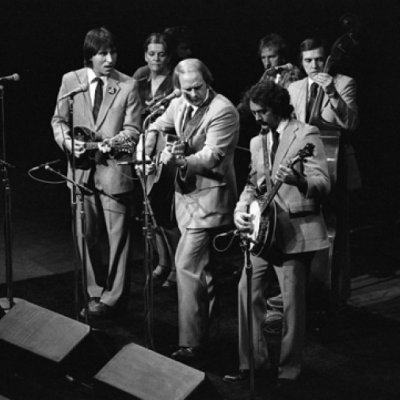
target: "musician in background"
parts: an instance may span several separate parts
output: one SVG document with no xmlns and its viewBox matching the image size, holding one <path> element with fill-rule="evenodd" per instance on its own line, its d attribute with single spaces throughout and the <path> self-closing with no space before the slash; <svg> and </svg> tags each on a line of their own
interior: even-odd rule
<svg viewBox="0 0 400 400">
<path fill-rule="evenodd" d="M 292 82 L 302 78 L 303 74 L 300 71 L 298 67 L 288 62 L 289 58 L 289 48 L 285 39 L 277 33 L 271 33 L 262 37 L 259 42 L 258 53 L 264 68 L 264 72 L 258 81 L 266 81 L 271 80 L 286 88 Z M 252 116 L 247 103 L 240 102 L 237 107 L 240 117 L 240 135 L 239 142 L 241 147 L 248 148 L 250 139 L 257 133 L 258 128 Z M 236 163 L 239 189 L 243 187 L 245 183 L 247 171 L 243 171 L 241 167 L 243 162 L 248 163 L 249 159 L 246 154 L 237 152 L 237 159 Z"/>
<path fill-rule="evenodd" d="M 161 33 L 154 32 L 150 34 L 146 39 L 144 43 L 144 58 L 148 67 L 142 77 L 138 79 L 137 78 L 139 94 L 142 104 L 144 114 L 143 119 L 149 113 L 151 104 L 172 92 L 173 88 L 171 68 L 169 64 L 170 60 L 170 48 L 167 36 Z"/>
<path fill-rule="evenodd" d="M 324 42 L 318 38 L 307 38 L 300 45 L 300 60 L 307 77 L 290 85 L 288 89 L 296 117 L 300 121 L 314 124 L 323 129 L 325 124 L 332 129 L 341 129 L 339 148 L 339 160 L 337 160 L 337 182 L 334 188 L 335 197 L 330 205 L 337 215 L 337 233 L 335 243 L 338 243 L 339 255 L 340 259 L 337 279 L 339 300 L 343 301 L 350 296 L 350 269 L 348 197 L 349 191 L 359 189 L 361 185 L 361 179 L 353 147 L 351 143 L 351 134 L 358 126 L 358 109 L 356 101 L 356 81 L 351 77 L 329 71 L 324 71 L 327 54 Z M 318 102 L 318 91 L 323 91 L 319 93 L 320 97 Z"/>
<path fill-rule="evenodd" d="M 68 98 L 58 102 L 51 122 L 56 143 L 68 154 L 74 152 L 77 162 L 87 156 L 84 141 L 75 140 L 73 149 L 71 137 L 73 133 L 71 124 L 88 129 L 93 132 L 93 140 L 99 141 L 102 156 L 96 161 L 92 160 L 87 169 L 76 168 L 76 181 L 92 190 L 94 194 L 84 194 L 84 208 L 86 220 L 87 270 L 88 312 L 89 316 L 104 317 L 111 315 L 115 310 L 124 290 L 127 264 L 130 247 L 130 222 L 133 185 L 133 172 L 130 165 L 118 165 L 118 158 L 107 156 L 111 149 L 119 143 L 135 143 L 139 140 L 141 106 L 135 81 L 115 69 L 117 54 L 114 38 L 110 31 L 102 27 L 88 32 L 83 44 L 84 68 L 67 73 L 63 76 L 58 98 L 78 88 L 82 85 L 88 85 L 86 91 L 82 90 L 74 96 L 72 115 L 70 115 Z M 76 241 L 82 258 L 82 230 L 79 206 L 77 212 L 77 236 Z M 104 245 L 101 240 L 104 233 L 108 242 Z M 106 247 L 108 250 L 104 261 L 102 257 Z M 69 165 L 69 177 L 73 176 Z"/>
<path fill-rule="evenodd" d="M 165 192 L 160 192 L 154 187 L 149 196 L 153 212 L 158 226 L 155 232 L 155 240 L 158 257 L 158 264 L 153 272 L 153 277 L 156 283 L 162 283 L 164 287 L 172 287 L 176 285 L 174 257 L 177 243 L 179 239 L 179 230 L 177 226 L 175 216 L 171 206 L 174 199 L 174 192 L 173 188 L 165 188 Z M 167 34 L 157 33 L 153 33 L 145 40 L 144 47 L 144 57 L 148 67 L 147 71 L 148 73 L 138 80 L 138 90 L 143 109 L 142 120 L 142 124 L 146 117 L 152 110 L 152 105 L 169 94 L 173 91 L 172 73 L 170 67 L 170 46 Z M 165 183 L 161 182 L 158 184 L 162 185 Z"/>
<path fill-rule="evenodd" d="M 252 287 L 251 314 L 248 316 L 247 291 L 247 275 L 244 268 L 238 287 L 239 321 L 239 373 L 224 376 L 226 382 L 238 382 L 249 378 L 249 343 L 247 318 L 251 318 L 253 327 L 253 341 L 255 368 L 259 370 L 272 368 L 262 327 L 266 305 L 265 290 L 268 278 L 267 271 L 270 267 L 274 268 L 278 278 L 283 298 L 283 323 L 278 370 L 278 385 L 290 384 L 299 378 L 302 363 L 301 356 L 305 331 L 305 295 L 307 272 L 314 252 L 329 246 L 327 232 L 321 211 L 321 202 L 330 190 L 328 171 L 324 148 L 317 128 L 292 119 L 292 108 L 287 90 L 271 81 L 257 83 L 248 92 L 245 98 L 255 119 L 261 128 L 260 134 L 252 139 L 250 144 L 251 156 L 251 168 L 246 186 L 241 194 L 234 213 L 234 221 L 241 234 L 251 233 L 255 227 L 253 223 L 254 216 L 249 213 L 249 205 L 260 195 L 269 195 L 274 184 L 282 184 L 273 200 L 273 204 L 276 208 L 276 233 L 271 248 L 267 249 L 268 255 L 250 257 L 253 268 Z M 311 155 L 291 168 L 290 162 L 306 144 L 312 144 L 314 148 Z"/>
<path fill-rule="evenodd" d="M 356 102 L 356 84 L 353 78 L 339 74 L 331 75 L 330 72 L 324 72 L 325 61 L 327 56 L 324 43 L 319 38 L 307 38 L 300 45 L 300 56 L 301 64 L 307 76 L 303 79 L 292 83 L 288 89 L 297 119 L 304 122 L 309 122 L 311 108 L 309 105 L 309 100 L 313 101 L 316 95 L 316 92 L 319 86 L 324 92 L 320 111 L 317 110 L 323 121 L 333 124 L 348 131 L 354 131 L 358 123 L 358 108 Z"/>
<path fill-rule="evenodd" d="M 187 27 L 183 26 L 172 26 L 164 29 L 163 34 L 166 39 L 168 43 L 169 51 L 169 64 L 170 70 L 173 70 L 178 62 L 184 59 L 188 58 L 192 56 L 192 33 Z M 133 76 L 134 79 L 139 80 L 149 75 L 149 68 L 147 64 L 138 68 L 135 72 Z"/>
<path fill-rule="evenodd" d="M 259 55 L 265 71 L 260 80 L 274 80 L 274 82 L 279 84 L 283 87 L 287 88 L 291 83 L 302 78 L 303 74 L 298 67 L 288 62 L 289 56 L 289 51 L 287 43 L 279 34 L 271 33 L 261 38 L 259 45 Z"/>
<path fill-rule="evenodd" d="M 162 153 L 162 163 L 177 168 L 177 180 L 175 186 L 175 201 L 176 217 L 181 234 L 175 257 L 178 293 L 179 333 L 179 349 L 172 354 L 173 358 L 186 362 L 194 359 L 200 355 L 201 348 L 207 343 L 209 325 L 216 311 L 216 299 L 211 258 L 212 240 L 216 233 L 228 228 L 233 224 L 232 215 L 236 200 L 236 182 L 233 164 L 234 151 L 238 138 L 238 115 L 236 109 L 228 99 L 214 91 L 211 86 L 212 76 L 206 65 L 199 60 L 190 58 L 181 61 L 175 68 L 173 77 L 175 86 L 181 90 L 182 94 L 179 98 L 172 100 L 168 108 L 149 128 L 146 145 L 146 153 L 152 149 L 152 131 L 164 132 L 174 127 L 181 142 L 168 147 Z"/>
</svg>

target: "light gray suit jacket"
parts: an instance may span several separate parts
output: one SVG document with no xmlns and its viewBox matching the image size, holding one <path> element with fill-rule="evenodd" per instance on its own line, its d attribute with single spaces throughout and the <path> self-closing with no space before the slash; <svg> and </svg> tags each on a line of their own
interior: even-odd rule
<svg viewBox="0 0 400 400">
<path fill-rule="evenodd" d="M 328 96 L 324 94 L 321 107 L 321 115 L 324 121 L 334 124 L 343 129 L 350 130 L 356 129 L 358 122 L 358 108 L 356 102 L 356 84 L 353 78 L 343 75 L 338 74 L 334 76 L 334 84 L 339 96 L 337 109 L 333 108 Z M 308 77 L 291 83 L 288 88 L 289 93 L 296 117 L 300 121 L 305 122 L 306 116 L 306 110 L 308 91 Z"/>
<path fill-rule="evenodd" d="M 274 177 L 280 164 L 284 164 L 294 158 L 297 154 L 308 142 L 315 146 L 312 156 L 307 158 L 303 165 L 302 172 L 307 180 L 308 190 L 306 194 L 302 194 L 297 187 L 283 183 L 274 199 L 277 209 L 276 244 L 282 252 L 287 254 L 314 251 L 328 247 L 329 245 L 326 227 L 321 211 L 321 201 L 328 194 L 330 187 L 325 151 L 320 136 L 318 128 L 303 123 L 293 119 L 289 121 L 284 131 L 280 133 L 280 140 L 272 169 L 271 177 Z M 261 134 L 251 139 L 250 143 L 251 157 L 251 170 L 249 174 L 248 182 L 240 196 L 235 211 L 248 212 L 248 207 L 257 195 L 256 189 L 265 180 L 264 157 L 262 138 Z"/>
<path fill-rule="evenodd" d="M 149 126 L 149 130 L 167 131 L 173 128 L 181 139 L 187 141 L 187 168 L 185 173 L 180 173 L 176 186 L 176 217 L 180 228 L 211 228 L 231 224 L 233 212 L 236 203 L 237 193 L 234 165 L 234 152 L 238 140 L 239 128 L 239 119 L 237 111 L 231 102 L 221 94 L 216 94 L 196 129 L 190 137 L 185 138 L 182 130 L 183 120 L 187 103 L 182 96 L 172 101 L 164 114 Z"/>
<path fill-rule="evenodd" d="M 137 91 L 136 81 L 126 75 L 114 70 L 109 76 L 103 99 L 96 123 L 94 122 L 89 91 L 74 95 L 73 112 L 73 126 L 83 126 L 95 132 L 96 138 L 100 140 L 120 135 L 131 138 L 137 143 L 139 137 L 141 104 Z M 132 168 L 128 165 L 118 165 L 116 160 L 108 159 L 106 165 L 97 165 L 95 170 L 94 179 L 96 187 L 108 194 L 117 194 L 127 192 L 133 189 Z M 63 149 L 65 139 L 71 136 L 71 123 L 69 109 L 69 99 L 57 103 L 51 123 L 57 144 Z M 87 67 L 67 73 L 63 76 L 58 98 L 83 84 L 88 84 L 88 78 Z M 88 181 L 91 170 L 76 170 L 76 180 L 85 185 Z M 69 168 L 69 177 L 71 173 Z"/>
</svg>

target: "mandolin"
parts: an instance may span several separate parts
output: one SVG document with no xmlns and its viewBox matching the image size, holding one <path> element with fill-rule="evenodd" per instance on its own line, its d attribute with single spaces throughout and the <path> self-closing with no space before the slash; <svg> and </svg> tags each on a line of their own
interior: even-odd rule
<svg viewBox="0 0 400 400">
<path fill-rule="evenodd" d="M 78 126 L 74 128 L 74 139 L 84 142 L 85 153 L 75 159 L 76 168 L 83 169 L 87 169 L 91 168 L 93 164 L 100 164 L 105 163 L 108 158 L 119 158 L 124 155 L 134 153 L 135 147 L 136 147 L 135 142 L 131 139 L 110 138 L 108 145 L 112 148 L 109 153 L 102 153 L 99 146 L 103 143 L 103 139 L 96 139 L 96 133 L 85 127 Z"/>
</svg>

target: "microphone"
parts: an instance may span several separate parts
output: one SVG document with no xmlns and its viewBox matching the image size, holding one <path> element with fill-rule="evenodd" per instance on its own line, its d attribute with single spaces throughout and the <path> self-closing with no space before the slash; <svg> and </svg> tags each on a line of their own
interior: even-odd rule
<svg viewBox="0 0 400 400">
<path fill-rule="evenodd" d="M 30 173 L 31 172 L 38 170 L 42 168 L 45 168 L 49 166 L 60 162 L 62 160 L 58 159 L 56 160 L 50 161 L 39 165 L 30 169 Z"/>
<path fill-rule="evenodd" d="M 13 81 L 15 82 L 20 80 L 20 78 L 19 74 L 15 73 L 14 74 L 6 76 L 0 77 L 0 82 L 3 81 Z"/>
<path fill-rule="evenodd" d="M 58 101 L 64 100 L 64 99 L 72 97 L 79 93 L 87 91 L 89 87 L 88 84 L 84 83 L 81 83 L 79 86 L 69 92 L 58 98 Z"/>
<path fill-rule="evenodd" d="M 175 90 L 168 95 L 163 98 L 157 102 L 150 108 L 155 109 L 156 109 L 161 106 L 165 104 L 164 103 L 168 102 L 175 98 L 180 96 L 181 94 L 181 90 L 176 88 Z"/>
<path fill-rule="evenodd" d="M 286 64 L 277 66 L 266 69 L 264 73 L 267 74 L 271 74 L 278 73 L 278 72 L 291 70 L 294 68 L 293 64 L 289 63 Z"/>
</svg>

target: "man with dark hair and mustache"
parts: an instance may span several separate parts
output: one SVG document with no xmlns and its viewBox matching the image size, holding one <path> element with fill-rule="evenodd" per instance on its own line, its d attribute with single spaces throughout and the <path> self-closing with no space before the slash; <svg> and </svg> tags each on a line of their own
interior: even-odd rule
<svg viewBox="0 0 400 400">
<path fill-rule="evenodd" d="M 282 185 L 273 199 L 273 204 L 276 208 L 276 231 L 268 256 L 251 256 L 251 261 L 253 266 L 251 312 L 248 316 L 246 271 L 243 270 L 238 289 L 239 319 L 239 373 L 224 376 L 226 382 L 237 382 L 248 379 L 250 367 L 249 362 L 249 340 L 253 341 L 255 368 L 261 372 L 272 367 L 262 327 L 266 305 L 266 298 L 264 294 L 268 279 L 267 271 L 269 267 L 273 267 L 278 277 L 283 300 L 283 323 L 280 355 L 278 367 L 278 381 L 280 386 L 292 383 L 298 379 L 301 371 L 301 358 L 305 329 L 305 293 L 307 272 L 314 252 L 329 246 L 327 232 L 321 211 L 321 202 L 330 189 L 326 157 L 318 129 L 298 121 L 291 117 L 293 111 L 287 90 L 272 81 L 257 83 L 248 92 L 246 98 L 253 116 L 262 129 L 259 135 L 253 138 L 250 143 L 251 157 L 251 168 L 246 185 L 241 194 L 234 213 L 234 221 L 238 230 L 244 234 L 254 230 L 253 221 L 254 217 L 249 211 L 250 204 L 260 195 L 271 193 L 273 186 L 278 183 Z M 308 144 L 313 145 L 313 153 L 303 161 L 293 166 L 289 165 L 291 160 Z M 249 339 L 247 319 L 251 318 L 253 326 L 253 337 Z"/>
<path fill-rule="evenodd" d="M 90 317 L 106 317 L 113 313 L 119 303 L 124 290 L 130 243 L 130 229 L 133 183 L 133 172 L 130 165 L 118 165 L 118 154 L 109 157 L 109 152 L 119 144 L 134 144 L 138 141 L 140 129 L 141 107 L 135 80 L 115 69 L 117 55 L 114 37 L 107 29 L 103 27 L 89 31 L 86 35 L 83 46 L 84 68 L 67 73 L 63 76 L 58 98 L 66 98 L 58 102 L 51 122 L 56 143 L 68 154 L 74 153 L 77 163 L 75 178 L 77 182 L 88 187 L 93 193 L 84 195 L 86 254 L 87 289 L 89 300 L 86 308 Z M 89 159 L 84 167 L 79 161 L 85 158 L 87 153 L 84 141 L 76 139 L 72 148 L 72 137 L 77 126 L 91 135 L 91 140 L 99 142 L 99 157 Z M 76 244 L 79 248 L 79 254 L 82 260 L 82 231 L 79 204 L 77 212 L 77 233 Z M 74 95 L 72 116 L 70 112 L 70 102 L 64 95 L 80 87 L 88 88 Z M 104 235 L 107 239 L 106 247 L 109 251 L 103 261 L 104 246 L 101 239 Z M 69 164 L 69 178 L 73 175 Z"/>
</svg>

